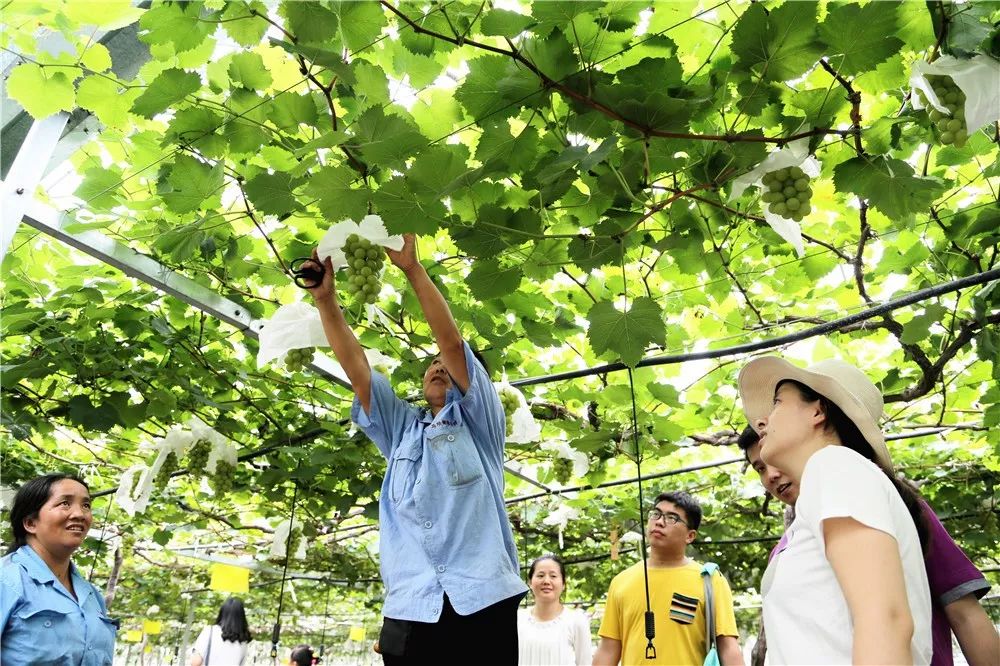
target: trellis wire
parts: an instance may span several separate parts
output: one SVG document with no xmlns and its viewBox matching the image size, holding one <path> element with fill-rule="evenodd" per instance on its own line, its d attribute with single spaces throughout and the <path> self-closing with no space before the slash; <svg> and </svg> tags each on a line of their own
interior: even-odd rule
<svg viewBox="0 0 1000 666">
<path fill-rule="evenodd" d="M 887 301 L 877 306 L 794 333 L 766 340 L 699 352 L 648 357 L 638 362 L 635 367 L 649 367 L 733 356 L 768 350 L 835 331 L 843 327 L 873 318 L 903 307 L 967 287 L 981 285 L 1000 279 L 1000 267 L 985 271 L 913 292 L 905 296 Z M 579 378 L 629 369 L 624 363 L 616 362 L 590 368 L 511 381 L 512 386 L 521 387 Z"/>
</svg>

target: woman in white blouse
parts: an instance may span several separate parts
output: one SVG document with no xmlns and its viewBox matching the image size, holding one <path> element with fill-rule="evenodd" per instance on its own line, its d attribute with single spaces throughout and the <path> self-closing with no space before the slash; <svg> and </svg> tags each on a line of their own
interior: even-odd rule
<svg viewBox="0 0 1000 666">
<path fill-rule="evenodd" d="M 928 533 L 917 495 L 894 476 L 892 462 L 878 423 L 884 409 L 881 393 L 862 371 L 846 363 L 829 359 L 804 370 L 775 356 L 757 358 L 742 369 L 739 378 L 740 395 L 749 421 L 760 435 L 762 461 L 780 470 L 800 487 L 794 520 L 787 530 L 788 545 L 772 559 L 761 583 L 769 662 L 784 664 L 929 664 L 931 657 L 931 601 L 923 555 Z"/>
<path fill-rule="evenodd" d="M 518 610 L 518 632 L 519 666 L 589 666 L 592 662 L 592 651 L 589 618 L 583 611 L 563 607 L 561 595 L 565 587 L 565 579 L 562 561 L 556 555 L 545 555 L 533 561 L 529 568 L 528 583 L 535 601 L 534 607 Z"/>
</svg>

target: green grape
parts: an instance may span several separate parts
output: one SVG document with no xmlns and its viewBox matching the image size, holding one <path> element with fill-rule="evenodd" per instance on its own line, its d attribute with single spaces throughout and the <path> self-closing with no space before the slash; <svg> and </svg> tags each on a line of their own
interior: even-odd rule
<svg viewBox="0 0 1000 666">
<path fill-rule="evenodd" d="M 191 474 L 200 475 L 204 473 L 206 465 L 212 449 L 212 444 L 207 440 L 202 439 L 195 442 L 189 450 L 187 454 L 187 468 Z"/>
<path fill-rule="evenodd" d="M 221 496 L 231 491 L 235 484 L 235 479 L 236 467 L 225 461 L 217 460 L 213 474 L 208 480 L 216 496 Z"/>
<path fill-rule="evenodd" d="M 561 485 L 566 485 L 570 480 L 572 476 L 572 462 L 569 460 L 561 457 L 553 460 L 552 463 L 552 468 L 555 480 Z"/>
<path fill-rule="evenodd" d="M 499 391 L 499 398 L 505 414 L 506 428 L 508 434 L 512 431 L 513 425 L 512 417 L 514 413 L 521 404 L 517 395 L 514 391 L 507 389 Z"/>
<path fill-rule="evenodd" d="M 307 363 L 311 362 L 315 351 L 314 347 L 292 349 L 288 351 L 285 358 L 285 365 L 288 370 L 293 372 L 302 370 Z"/>
<path fill-rule="evenodd" d="M 376 303 L 380 289 L 379 274 L 383 265 L 383 251 L 381 247 L 373 244 L 367 239 L 352 235 L 348 237 L 343 250 L 348 259 L 344 284 L 349 295 L 358 303 Z"/>
<path fill-rule="evenodd" d="M 808 176 L 799 166 L 779 169 L 765 174 L 762 180 L 768 191 L 764 192 L 761 197 L 762 201 L 768 205 L 768 211 L 775 215 L 796 221 L 800 221 L 811 212 L 810 200 L 812 195 Z"/>
<path fill-rule="evenodd" d="M 171 451 L 166 455 L 154 481 L 155 487 L 161 490 L 165 488 L 173 472 L 179 468 L 179 463 L 178 458 L 175 452 Z"/>
<path fill-rule="evenodd" d="M 927 114 L 937 131 L 939 140 L 942 145 L 954 145 L 960 148 L 964 146 L 968 138 L 968 129 L 965 123 L 965 105 L 966 97 L 963 91 L 956 85 L 951 77 L 930 75 L 928 79 L 941 105 L 948 109 L 948 113 L 944 113 L 930 105 L 924 94 L 917 92 L 928 109 Z"/>
<path fill-rule="evenodd" d="M 299 544 L 302 538 L 302 531 L 300 527 L 296 526 L 291 531 L 290 538 L 287 543 L 286 556 L 290 558 L 294 557 L 298 550 Z"/>
</svg>

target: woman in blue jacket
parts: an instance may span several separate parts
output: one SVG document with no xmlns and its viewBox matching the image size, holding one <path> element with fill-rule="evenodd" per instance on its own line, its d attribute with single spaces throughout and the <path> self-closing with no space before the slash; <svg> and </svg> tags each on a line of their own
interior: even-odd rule
<svg viewBox="0 0 1000 666">
<path fill-rule="evenodd" d="M 67 474 L 48 474 L 25 483 L 16 494 L 10 516 L 14 539 L 0 565 L 0 661 L 6 666 L 18 666 L 39 663 L 80 666 L 111 666 L 113 659 L 116 625 L 108 616 L 103 598 L 99 591 L 81 576 L 71 560 L 72 553 L 83 543 L 92 523 L 90 491 L 83 481 Z"/>
</svg>

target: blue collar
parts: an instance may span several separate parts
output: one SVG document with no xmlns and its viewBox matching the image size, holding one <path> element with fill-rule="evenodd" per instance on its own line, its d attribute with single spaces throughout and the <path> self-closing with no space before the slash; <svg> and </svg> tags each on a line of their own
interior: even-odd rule
<svg viewBox="0 0 1000 666">
<path fill-rule="evenodd" d="M 72 599 L 72 597 L 40 556 L 31 546 L 26 544 L 12 554 L 12 559 L 20 564 L 29 576 L 39 584 L 52 584 L 54 588 Z M 82 606 L 92 592 L 92 586 L 83 579 L 74 564 L 70 562 L 69 568 L 70 574 L 77 597 L 76 602 Z"/>
<path fill-rule="evenodd" d="M 464 394 L 456 386 L 452 385 L 446 392 L 446 403 L 438 413 L 439 415 L 447 411 L 450 406 L 459 402 L 464 398 Z M 425 424 L 431 424 L 436 418 L 429 407 L 420 408 L 420 412 L 419 421 Z"/>
</svg>

